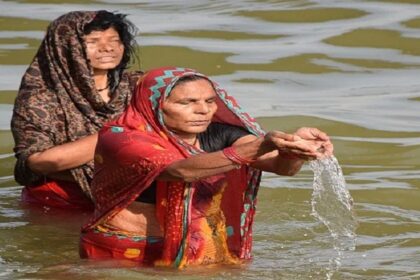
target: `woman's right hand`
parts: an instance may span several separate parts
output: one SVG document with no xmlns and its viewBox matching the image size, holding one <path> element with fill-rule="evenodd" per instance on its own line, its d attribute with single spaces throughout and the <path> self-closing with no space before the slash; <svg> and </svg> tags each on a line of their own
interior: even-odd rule
<svg viewBox="0 0 420 280">
<path fill-rule="evenodd" d="M 48 175 L 52 173 L 58 173 L 62 171 L 77 167 L 87 163 L 93 159 L 98 136 L 96 132 L 95 134 L 81 138 L 75 141 L 55 146 L 42 152 L 35 153 L 28 157 L 27 162 L 27 166 L 34 172 L 41 175 Z"/>
</svg>

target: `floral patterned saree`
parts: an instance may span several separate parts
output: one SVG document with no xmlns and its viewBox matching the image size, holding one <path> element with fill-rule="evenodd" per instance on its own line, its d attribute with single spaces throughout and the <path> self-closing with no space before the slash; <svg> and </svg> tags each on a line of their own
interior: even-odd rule
<svg viewBox="0 0 420 280">
<path fill-rule="evenodd" d="M 131 103 L 127 110 L 119 119 L 104 126 L 100 132 L 95 159 L 95 173 L 92 185 L 92 194 L 95 201 L 95 210 L 93 220 L 82 228 L 85 232 L 105 223 L 130 204 L 155 181 L 157 176 L 171 163 L 205 152 L 184 142 L 166 128 L 163 122 L 161 107 L 164 99 L 170 94 L 173 86 L 180 77 L 191 75 L 201 76 L 209 80 L 216 90 L 218 110 L 211 121 L 240 126 L 257 136 L 264 134 L 257 123 L 247 114 L 242 111 L 237 102 L 213 81 L 192 69 L 167 67 L 150 71 L 141 78 Z M 225 264 L 239 263 L 251 258 L 252 228 L 257 192 L 260 180 L 261 172 L 245 165 L 239 169 L 192 182 L 165 182 L 157 181 L 156 217 L 164 232 L 162 252 L 153 265 L 181 267 L 191 265 L 220 263 Z"/>
</svg>

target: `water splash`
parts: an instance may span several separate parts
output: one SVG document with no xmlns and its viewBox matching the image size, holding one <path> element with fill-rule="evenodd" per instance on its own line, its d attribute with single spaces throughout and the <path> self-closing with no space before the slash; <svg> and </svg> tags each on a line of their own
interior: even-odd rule
<svg viewBox="0 0 420 280">
<path fill-rule="evenodd" d="M 312 211 L 311 215 L 313 215 L 327 227 L 333 240 L 333 246 L 338 255 L 329 260 L 329 266 L 327 269 L 327 279 L 331 279 L 332 275 L 340 268 L 344 251 L 354 250 L 356 245 L 356 236 L 355 231 L 357 227 L 357 222 L 353 210 L 353 200 L 349 192 L 346 188 L 345 180 L 340 166 L 336 158 L 333 156 L 328 158 L 311 161 L 309 165 L 314 174 L 312 200 L 311 198 Z"/>
</svg>

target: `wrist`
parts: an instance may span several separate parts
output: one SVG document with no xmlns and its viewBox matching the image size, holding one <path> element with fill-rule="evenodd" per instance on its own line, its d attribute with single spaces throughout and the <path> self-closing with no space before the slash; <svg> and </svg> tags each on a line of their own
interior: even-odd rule
<svg viewBox="0 0 420 280">
<path fill-rule="evenodd" d="M 233 146 L 223 149 L 222 151 L 225 157 L 230 160 L 234 163 L 240 165 L 249 165 L 256 161 L 256 159 L 254 159 L 242 156 L 243 155 L 238 154 L 236 148 Z"/>
<path fill-rule="evenodd" d="M 281 158 L 289 160 L 303 160 L 300 157 L 290 152 L 286 151 L 280 151 L 279 155 L 280 155 Z"/>
</svg>

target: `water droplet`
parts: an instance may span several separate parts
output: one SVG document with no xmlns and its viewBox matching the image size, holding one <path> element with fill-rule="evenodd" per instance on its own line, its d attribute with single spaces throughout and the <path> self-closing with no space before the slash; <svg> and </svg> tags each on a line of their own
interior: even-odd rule
<svg viewBox="0 0 420 280">
<path fill-rule="evenodd" d="M 333 156 L 325 159 L 315 160 L 310 162 L 310 168 L 314 173 L 313 190 L 311 203 L 312 207 L 312 211 L 311 215 L 315 217 L 326 226 L 333 240 L 333 249 L 337 252 L 337 256 L 331 258 L 329 262 L 329 267 L 327 267 L 327 279 L 331 279 L 335 271 L 340 268 L 344 250 L 355 250 L 356 240 L 356 236 L 355 231 L 357 227 L 357 222 L 353 210 L 353 200 L 345 184 L 345 180 L 340 166 L 336 158 Z"/>
</svg>

